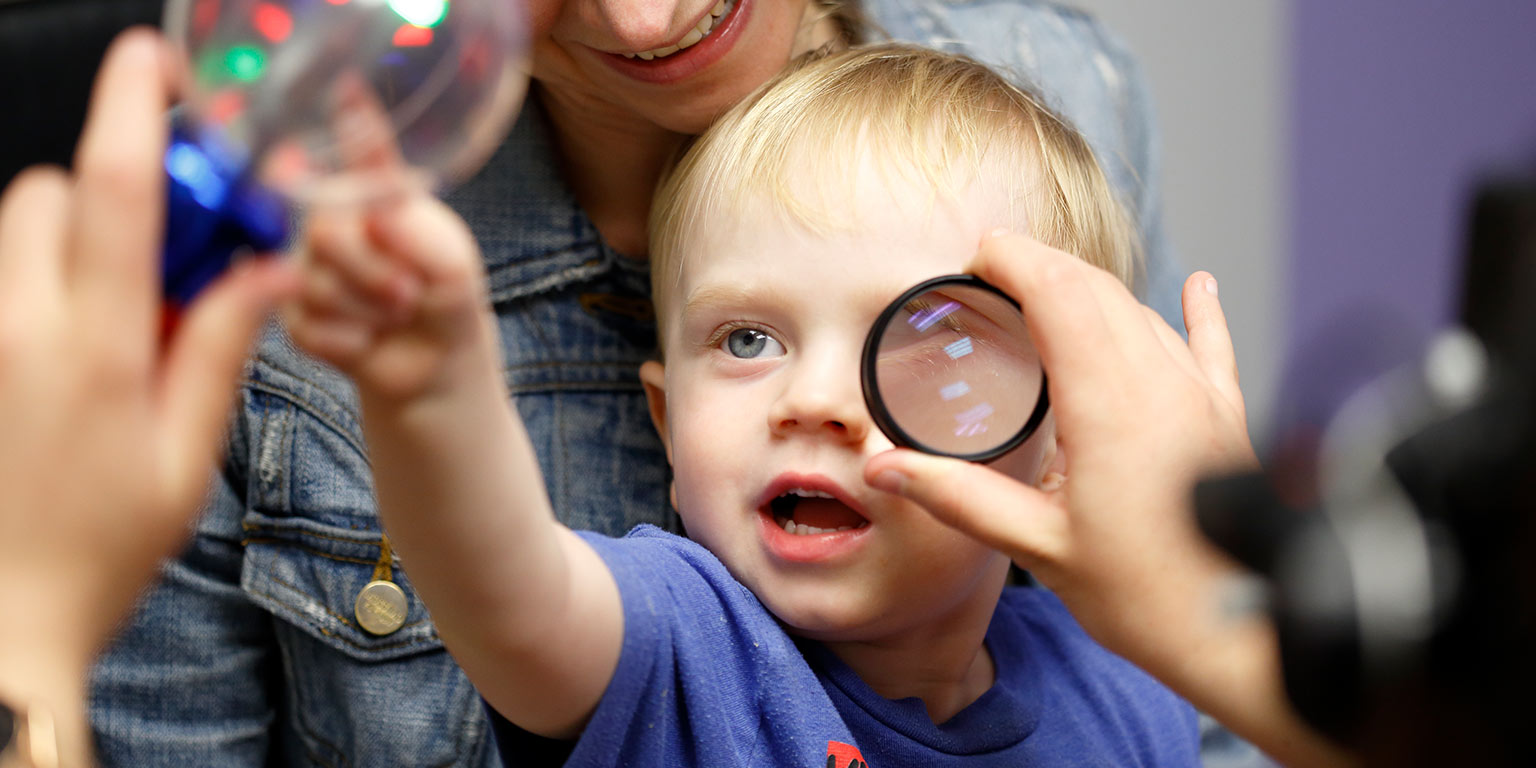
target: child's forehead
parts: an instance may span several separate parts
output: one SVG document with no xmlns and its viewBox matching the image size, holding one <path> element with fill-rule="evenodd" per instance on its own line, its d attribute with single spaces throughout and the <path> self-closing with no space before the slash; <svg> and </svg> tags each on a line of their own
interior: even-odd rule
<svg viewBox="0 0 1536 768">
<path fill-rule="evenodd" d="M 966 237 L 979 242 L 979 234 L 1002 226 L 1024 232 L 1024 201 L 1015 198 L 1014 191 L 984 178 L 927 179 L 905 171 L 865 163 L 838 179 L 829 179 L 824 175 L 797 181 L 791 190 L 774 190 L 746 185 L 705 208 L 682 229 L 680 273 L 684 280 L 701 270 L 716 271 L 717 266 L 743 271 L 801 253 L 813 253 L 818 266 L 833 268 L 845 260 L 862 261 L 880 254 L 894 261 L 909 258 L 912 247 Z"/>
<path fill-rule="evenodd" d="M 1025 204 L 1017 197 L 1018 173 L 994 163 L 937 178 L 918 169 L 864 151 L 844 157 L 841 162 L 790 175 L 788 185 L 769 184 L 750 179 L 731 179 L 694 199 L 699 202 L 679 224 L 675 248 L 657 280 L 657 309 L 665 319 L 682 313 L 690 293 L 703 284 L 737 284 L 789 278 L 831 288 L 866 282 L 876 275 L 915 281 L 965 270 L 983 234 L 999 227 L 1026 232 Z"/>
<path fill-rule="evenodd" d="M 909 285 L 931 277 L 965 271 L 990 220 L 964 205 L 924 200 L 922 205 L 877 198 L 858 206 L 830 210 L 843 215 L 829 227 L 816 227 L 774 210 L 761 198 L 738 210 L 738 215 L 728 222 L 718 217 L 695 225 L 694 235 L 686 239 L 678 269 L 672 314 L 685 313 L 696 307 L 780 303 L 789 307 L 799 301 L 846 302 L 852 307 L 890 298 Z"/>
</svg>

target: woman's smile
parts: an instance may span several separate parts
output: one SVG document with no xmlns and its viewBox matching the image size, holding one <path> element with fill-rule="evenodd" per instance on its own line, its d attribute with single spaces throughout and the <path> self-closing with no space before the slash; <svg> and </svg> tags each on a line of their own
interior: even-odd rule
<svg viewBox="0 0 1536 768">
<path fill-rule="evenodd" d="M 636 53 L 623 53 L 624 57 L 630 59 L 638 58 L 647 61 L 666 58 L 693 46 L 715 31 L 719 21 L 725 17 L 727 13 L 735 8 L 735 0 L 720 0 L 680 39 L 673 44 L 664 47 Z"/>
<path fill-rule="evenodd" d="M 646 83 L 663 84 L 685 80 L 724 56 L 737 41 L 751 16 L 753 0 L 717 0 L 715 5 L 676 42 L 660 48 L 638 52 L 611 53 L 603 56 L 604 62 L 626 76 Z"/>
</svg>

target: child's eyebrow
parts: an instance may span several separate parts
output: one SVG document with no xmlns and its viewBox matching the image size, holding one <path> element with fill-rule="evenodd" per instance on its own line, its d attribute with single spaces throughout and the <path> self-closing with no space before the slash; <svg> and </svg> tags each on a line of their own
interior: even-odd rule
<svg viewBox="0 0 1536 768">
<path fill-rule="evenodd" d="M 685 319 L 699 312 L 728 307 L 765 306 L 788 306 L 790 297 L 780 289 L 770 288 L 755 290 L 736 285 L 706 285 L 690 293 L 683 306 L 681 317 Z"/>
</svg>

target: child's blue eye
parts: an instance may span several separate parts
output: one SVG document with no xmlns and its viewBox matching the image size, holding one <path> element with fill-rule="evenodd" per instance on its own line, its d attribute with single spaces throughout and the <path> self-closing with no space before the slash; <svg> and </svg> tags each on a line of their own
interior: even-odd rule
<svg viewBox="0 0 1536 768">
<path fill-rule="evenodd" d="M 749 328 L 740 328 L 730 332 L 723 343 L 725 350 L 735 357 L 748 359 L 781 354 L 785 351 L 779 342 L 760 330 Z"/>
</svg>

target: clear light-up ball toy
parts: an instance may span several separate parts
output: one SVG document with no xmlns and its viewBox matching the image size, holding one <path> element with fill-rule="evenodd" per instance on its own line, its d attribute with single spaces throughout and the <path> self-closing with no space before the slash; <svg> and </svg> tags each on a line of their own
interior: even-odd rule
<svg viewBox="0 0 1536 768">
<path fill-rule="evenodd" d="M 169 0 L 165 10 L 165 29 L 180 58 L 183 101 L 176 111 L 166 161 L 170 195 L 163 267 L 164 292 L 170 307 L 183 305 L 227 267 L 237 250 L 275 250 L 287 240 L 291 206 L 322 202 L 360 202 L 413 185 L 435 190 L 473 174 L 501 141 L 526 89 L 526 37 L 519 0 Z"/>
</svg>

